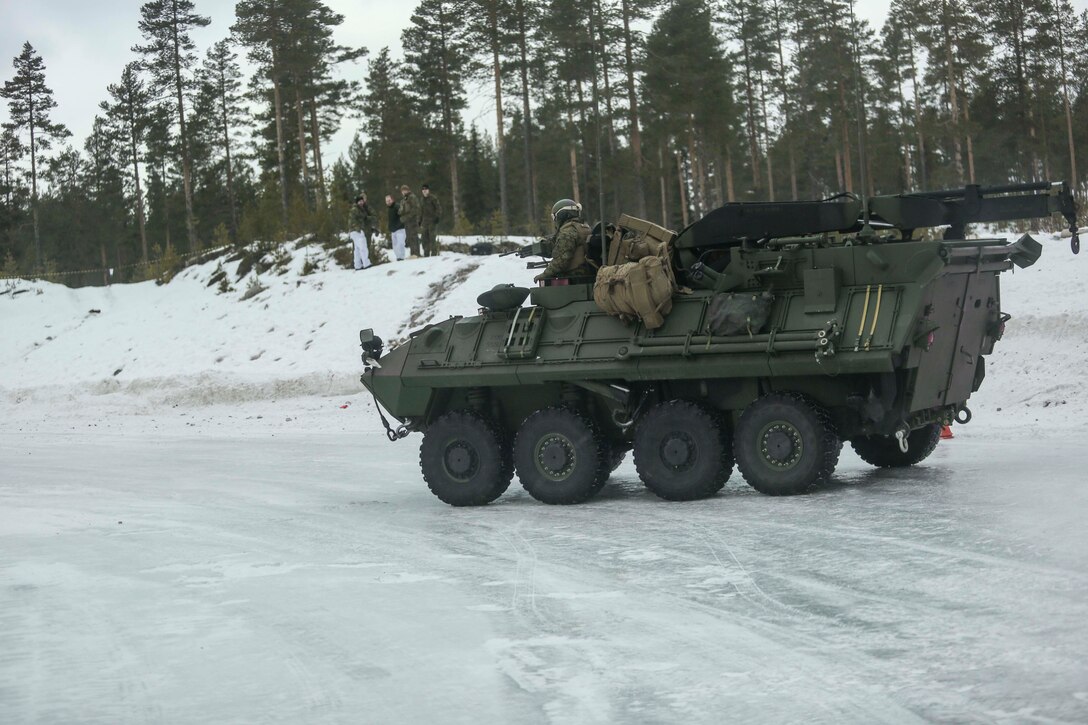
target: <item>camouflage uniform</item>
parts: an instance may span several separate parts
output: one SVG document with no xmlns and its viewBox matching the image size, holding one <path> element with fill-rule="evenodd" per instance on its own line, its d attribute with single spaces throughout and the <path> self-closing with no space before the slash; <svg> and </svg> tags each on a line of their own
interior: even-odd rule
<svg viewBox="0 0 1088 725">
<path fill-rule="evenodd" d="M 538 280 L 561 277 L 570 278 L 586 277 L 593 278 L 596 274 L 596 267 L 587 260 L 587 243 L 591 230 L 589 226 L 577 219 L 572 219 L 564 223 L 556 233 L 550 262 L 540 275 L 534 279 Z"/>
<path fill-rule="evenodd" d="M 399 216 L 405 227 L 406 233 L 406 240 L 413 256 L 420 256 L 419 240 L 418 235 L 421 208 L 418 198 L 410 191 L 397 203 Z"/>
<path fill-rule="evenodd" d="M 377 228 L 377 216 L 369 206 L 368 202 L 364 202 L 364 206 L 360 207 L 357 203 L 353 204 L 350 216 L 350 221 L 349 226 L 351 230 L 359 230 L 363 231 L 369 244 L 372 238 L 372 234 Z"/>
<path fill-rule="evenodd" d="M 433 256 L 438 254 L 438 249 L 435 233 L 436 226 L 441 217 L 441 204 L 432 192 L 421 198 L 420 228 L 423 251 L 425 256 Z"/>
<path fill-rule="evenodd" d="M 371 253 L 373 235 L 377 227 L 377 218 L 366 201 L 361 208 L 357 201 L 352 207 L 349 220 L 349 237 L 353 240 L 354 254 L 354 265 L 356 269 L 366 269 L 374 260 Z"/>
</svg>

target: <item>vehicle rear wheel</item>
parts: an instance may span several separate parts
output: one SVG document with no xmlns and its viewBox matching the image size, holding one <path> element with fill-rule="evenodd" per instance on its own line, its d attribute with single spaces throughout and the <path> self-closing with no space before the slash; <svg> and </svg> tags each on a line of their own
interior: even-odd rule
<svg viewBox="0 0 1088 725">
<path fill-rule="evenodd" d="M 608 446 L 591 420 L 571 408 L 549 407 L 535 412 L 526 418 L 518 432 L 514 444 L 514 462 L 519 480 L 531 496 L 544 503 L 565 505 L 584 502 L 597 493 L 608 478 L 610 462 Z"/>
<path fill-rule="evenodd" d="M 734 438 L 734 447 L 737 463 L 747 483 L 756 490 L 767 495 L 789 495 L 801 493 L 827 481 L 834 471 L 842 445 L 826 411 L 795 393 L 773 393 L 757 399 L 746 408 L 737 425 Z"/>
<path fill-rule="evenodd" d="M 443 414 L 426 429 L 420 450 L 420 464 L 423 476 L 430 489 L 439 499 L 453 506 L 476 506 L 486 504 L 498 498 L 509 487 L 513 471 L 509 463 L 510 453 L 504 450 L 501 435 L 489 420 L 472 411 L 462 410 Z"/>
<path fill-rule="evenodd" d="M 904 453 L 900 448 L 897 439 L 893 436 L 860 436 L 851 440 L 851 445 L 860 458 L 871 465 L 879 467 L 904 467 L 917 464 L 929 456 L 936 447 L 940 439 L 941 423 L 932 423 L 912 431 L 907 435 L 908 450 Z"/>
<path fill-rule="evenodd" d="M 640 478 L 651 491 L 663 499 L 675 501 L 688 501 L 711 496 L 721 489 L 732 473 L 734 462 L 729 436 L 719 416 L 701 405 L 687 401 L 673 400 L 659 404 L 647 412 L 641 419 L 635 434 L 634 459 Z"/>
</svg>

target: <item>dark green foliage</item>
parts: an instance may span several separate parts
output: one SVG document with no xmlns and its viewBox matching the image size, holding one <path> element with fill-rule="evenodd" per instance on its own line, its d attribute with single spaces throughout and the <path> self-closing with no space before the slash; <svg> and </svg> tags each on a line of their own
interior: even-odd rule
<svg viewBox="0 0 1088 725">
<path fill-rule="evenodd" d="M 51 91 L 45 84 L 44 63 L 28 41 L 18 56 L 12 60 L 16 75 L 0 89 L 0 96 L 8 101 L 9 121 L 3 125 L 4 129 L 13 135 L 9 139 L 25 134 L 26 144 L 9 140 L 5 145 L 5 154 L 25 154 L 29 156 L 30 166 L 30 202 L 33 221 L 33 234 L 35 267 L 40 267 L 43 261 L 39 227 L 38 180 L 40 151 L 49 150 L 52 140 L 63 139 L 71 134 L 66 127 L 52 122 L 48 113 L 57 106 Z"/>
<path fill-rule="evenodd" d="M 190 0 L 150 0 L 141 7 L 139 62 L 128 63 L 102 93 L 102 113 L 88 137 L 66 147 L 54 144 L 68 133 L 48 117 L 56 104 L 45 82 L 44 63 L 27 43 L 2 88 L 9 109 L 0 138 L 0 259 L 10 254 L 18 270 L 115 267 L 115 279 L 158 278 L 155 245 L 186 260 L 201 247 L 300 238 L 339 244 L 355 194 L 366 191 L 384 226 L 384 196 L 403 184 L 428 183 L 445 210 L 439 232 L 460 234 L 549 233 L 547 209 L 557 198 L 578 198 L 591 221 L 627 211 L 677 229 L 726 201 L 823 197 L 844 190 L 869 194 L 983 183 L 1067 178 L 1083 197 L 1088 185 L 1088 13 L 1075 11 L 1069 0 L 1000 0 L 981 6 L 961 0 L 894 0 L 879 30 L 858 19 L 849 0 L 418 0 L 401 38 L 404 58 L 387 49 L 373 55 L 365 71 L 348 69 L 367 52 L 337 43 L 340 25 L 367 20 L 364 8 L 344 18 L 320 0 L 240 0 L 230 37 L 198 49 L 191 32 L 207 23 Z M 323 157 L 333 135 L 346 129 L 356 139 L 340 159 Z M 98 274 L 63 279 L 75 284 L 101 284 Z M 238 63 L 243 51 L 254 70 L 247 78 Z"/>
</svg>

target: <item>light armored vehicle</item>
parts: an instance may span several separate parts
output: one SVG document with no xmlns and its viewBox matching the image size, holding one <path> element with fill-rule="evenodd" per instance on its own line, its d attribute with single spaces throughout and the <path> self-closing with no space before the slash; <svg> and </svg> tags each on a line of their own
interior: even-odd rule
<svg viewBox="0 0 1088 725">
<path fill-rule="evenodd" d="M 649 245 L 670 283 L 667 299 L 648 315 L 610 315 L 601 290 L 608 265 L 591 281 L 535 287 L 500 286 L 479 296 L 480 313 L 427 325 L 389 352 L 372 330 L 361 330 L 364 368 L 361 382 L 400 425 L 382 419 L 391 441 L 420 431 L 422 475 L 434 495 L 454 506 L 487 504 L 505 492 L 515 474 L 530 495 L 548 504 L 570 504 L 590 499 L 631 449 L 638 475 L 649 489 L 666 500 L 688 500 L 713 495 L 738 467 L 748 485 L 770 496 L 801 493 L 831 477 L 845 440 L 870 464 L 889 468 L 918 464 L 934 450 L 943 424 L 970 422 L 969 397 L 984 381 L 986 357 L 1001 338 L 1010 315 L 1001 307 L 999 275 L 1012 267 L 1033 265 L 1043 248 L 1026 233 L 1017 241 L 965 238 L 966 225 L 1062 215 L 1069 224 L 1074 254 L 1079 249 L 1074 198 L 1064 182 L 876 196 L 864 201 L 850 194 L 814 202 L 730 203 L 713 211 L 678 234 L 627 216 L 602 235 L 606 261 Z"/>
</svg>

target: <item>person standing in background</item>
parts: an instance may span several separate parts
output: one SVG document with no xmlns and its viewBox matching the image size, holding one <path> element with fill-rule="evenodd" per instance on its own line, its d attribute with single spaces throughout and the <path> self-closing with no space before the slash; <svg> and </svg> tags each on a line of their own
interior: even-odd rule
<svg viewBox="0 0 1088 725">
<path fill-rule="evenodd" d="M 392 195 L 386 195 L 385 200 L 387 207 L 388 220 L 391 242 L 395 257 L 397 261 L 403 261 L 405 254 L 405 241 L 406 235 L 405 226 L 402 221 L 398 207 L 394 200 Z"/>
<path fill-rule="evenodd" d="M 436 227 L 441 217 L 441 205 L 438 198 L 431 194 L 428 184 L 423 184 L 421 188 L 422 197 L 421 201 L 420 224 L 421 239 L 424 256 L 437 256 L 439 251 L 436 236 Z"/>
<path fill-rule="evenodd" d="M 377 225 L 377 217 L 369 207 L 365 191 L 357 196 L 350 215 L 349 236 L 353 243 L 354 253 L 354 270 L 367 269 L 371 264 L 369 256 L 370 245 Z"/>
<path fill-rule="evenodd" d="M 418 233 L 420 220 L 420 206 L 418 198 L 414 195 L 408 185 L 402 185 L 400 189 L 402 197 L 398 205 L 398 213 L 406 231 L 406 240 L 409 248 L 414 256 L 420 256 L 419 241 Z"/>
</svg>

